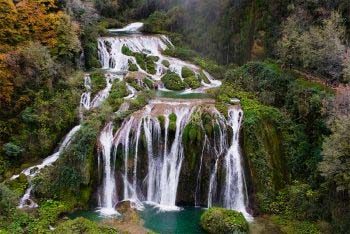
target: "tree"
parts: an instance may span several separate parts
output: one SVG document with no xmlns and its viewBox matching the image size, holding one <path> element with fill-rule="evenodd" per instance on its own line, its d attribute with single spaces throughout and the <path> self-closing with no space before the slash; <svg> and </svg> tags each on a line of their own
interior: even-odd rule
<svg viewBox="0 0 350 234">
<path fill-rule="evenodd" d="M 342 24 L 341 18 L 339 14 L 334 11 L 329 19 L 324 20 L 322 27 L 312 26 L 309 31 L 301 35 L 300 41 L 301 55 L 301 59 L 304 67 L 313 70 L 317 71 L 321 74 L 330 76 L 334 79 L 338 80 L 341 76 L 342 71 L 343 67 L 343 59 L 345 52 L 345 44 L 344 46 L 343 41 L 345 34 L 345 29 Z"/>
<path fill-rule="evenodd" d="M 323 160 L 319 165 L 319 169 L 328 182 L 336 184 L 337 191 L 348 191 L 350 194 L 350 128 L 350 116 L 343 116 L 333 122 L 332 130 L 332 134 L 324 141 L 323 146 L 323 152 L 322 150 Z"/>
<path fill-rule="evenodd" d="M 17 20 L 16 18 L 17 14 L 16 8 L 12 0 L 4 0 L 0 1 L 0 29 L 1 27 L 0 34 L 0 52 L 4 52 L 9 48 L 5 45 L 11 45 L 15 44 L 18 40 L 19 34 L 16 28 Z"/>
<path fill-rule="evenodd" d="M 344 59 L 346 54 L 346 47 L 344 43 L 345 37 L 345 28 L 343 24 L 341 16 L 336 12 L 332 12 L 330 17 L 322 21 L 321 25 L 317 24 L 312 24 L 313 21 L 309 19 L 310 17 L 306 11 L 299 9 L 297 9 L 295 13 L 288 18 L 282 29 L 282 37 L 278 43 L 278 54 L 283 63 L 290 66 L 302 67 L 322 75 L 326 76 L 328 81 L 341 81 L 342 75 L 346 76 L 346 68 L 347 66 Z"/>
</svg>

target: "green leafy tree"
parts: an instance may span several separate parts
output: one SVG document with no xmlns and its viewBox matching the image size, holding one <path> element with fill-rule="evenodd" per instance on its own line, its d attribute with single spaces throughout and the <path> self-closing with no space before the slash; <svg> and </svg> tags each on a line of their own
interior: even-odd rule
<svg viewBox="0 0 350 234">
<path fill-rule="evenodd" d="M 328 181 L 335 184 L 338 191 L 346 191 L 350 192 L 350 115 L 345 117 L 341 117 L 335 121 L 332 127 L 332 134 L 324 141 L 323 146 L 323 152 L 322 150 L 323 159 L 319 166 L 321 173 L 326 179 Z"/>
</svg>

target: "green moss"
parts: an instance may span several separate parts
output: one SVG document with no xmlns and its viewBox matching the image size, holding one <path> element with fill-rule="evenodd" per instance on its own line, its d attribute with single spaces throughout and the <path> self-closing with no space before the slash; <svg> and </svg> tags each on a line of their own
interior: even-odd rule
<svg viewBox="0 0 350 234">
<path fill-rule="evenodd" d="M 164 85 L 167 89 L 172 90 L 178 91 L 183 90 L 185 89 L 186 85 L 176 73 L 168 73 L 161 78 L 163 79 L 161 79 L 164 84 Z"/>
<path fill-rule="evenodd" d="M 175 132 L 176 130 L 176 122 L 177 118 L 176 114 L 172 113 L 169 115 L 169 131 L 171 131 Z"/>
<path fill-rule="evenodd" d="M 151 56 L 150 56 L 146 58 L 146 68 L 148 73 L 153 75 L 156 74 L 156 65 L 153 60 Z"/>
<path fill-rule="evenodd" d="M 293 220 L 279 216 L 276 215 L 271 217 L 271 220 L 280 227 L 283 233 L 290 234 L 298 233 L 303 234 L 318 234 L 322 233 L 316 224 L 308 221 L 303 221 Z"/>
<path fill-rule="evenodd" d="M 146 77 L 143 79 L 144 84 L 145 83 L 148 88 L 153 89 L 154 87 L 154 83 L 150 78 Z"/>
<path fill-rule="evenodd" d="M 210 84 L 210 82 L 206 75 L 202 72 L 204 71 L 201 71 L 198 76 L 198 78 L 201 82 L 202 81 L 207 84 Z"/>
<path fill-rule="evenodd" d="M 131 61 L 129 59 L 128 64 L 129 62 L 129 66 L 128 70 L 131 71 L 138 71 L 139 70 L 136 64 L 135 64 Z"/>
<path fill-rule="evenodd" d="M 201 87 L 201 83 L 200 82 L 197 78 L 196 76 L 189 76 L 191 77 L 184 78 L 184 81 L 190 88 L 194 89 L 198 89 L 197 88 Z"/>
<path fill-rule="evenodd" d="M 190 77 L 195 76 L 195 74 L 191 69 L 187 67 L 183 67 L 181 73 L 181 74 L 183 78 L 187 78 Z"/>
<path fill-rule="evenodd" d="M 133 76 L 129 76 L 124 79 L 124 80 L 134 88 L 138 91 L 142 91 L 143 89 L 144 88 L 140 86 L 137 81 Z"/>
<path fill-rule="evenodd" d="M 107 100 L 107 101 L 109 104 L 113 109 L 113 111 L 117 111 L 124 100 L 122 99 L 127 96 L 128 96 L 128 91 L 126 85 L 124 81 L 120 81 L 122 82 L 114 82 L 109 96 Z"/>
<path fill-rule="evenodd" d="M 158 119 L 162 128 L 164 127 L 165 123 L 165 116 L 161 115 L 157 117 L 159 118 Z"/>
<path fill-rule="evenodd" d="M 101 71 L 96 71 L 90 74 L 92 87 L 92 93 L 93 97 L 95 95 L 100 91 L 103 90 L 106 86 L 106 79 L 104 73 Z"/>
<path fill-rule="evenodd" d="M 59 234 L 63 233 L 70 234 L 77 234 L 81 233 L 90 234 L 115 234 L 119 233 L 116 229 L 106 226 L 101 225 L 94 222 L 86 219 L 84 218 L 75 218 L 77 219 L 67 221 L 60 224 L 57 227 L 53 232 Z"/>
<path fill-rule="evenodd" d="M 129 49 L 130 48 L 125 45 L 123 45 L 122 48 L 122 53 L 127 56 L 133 56 L 133 52 Z"/>
<path fill-rule="evenodd" d="M 168 68 L 170 66 L 170 62 L 167 60 L 162 60 L 162 64 L 166 67 Z"/>
<path fill-rule="evenodd" d="M 25 192 L 25 191 L 28 186 L 28 182 L 27 177 L 23 174 L 19 174 L 21 175 L 17 178 L 13 180 L 9 180 L 5 182 L 6 186 L 16 193 L 18 196 L 22 196 Z"/>
<path fill-rule="evenodd" d="M 159 59 L 158 57 L 154 56 L 147 56 L 146 54 L 142 53 L 133 53 L 133 55 L 136 59 L 137 63 L 142 69 L 151 74 L 155 74 L 156 72 L 156 67 L 155 60 Z"/>
<path fill-rule="evenodd" d="M 145 62 L 146 55 L 141 53 L 133 53 L 133 55 L 135 58 L 137 63 L 142 69 L 146 71 L 147 70 L 146 67 L 146 60 Z"/>
<path fill-rule="evenodd" d="M 242 213 L 233 210 L 229 210 L 222 208 L 218 208 L 214 207 L 209 209 L 202 214 L 201 219 L 201 225 L 204 230 L 210 234 L 216 234 L 237 233 L 248 233 L 249 226 Z"/>
<path fill-rule="evenodd" d="M 137 95 L 136 99 L 131 100 L 130 105 L 129 111 L 132 112 L 139 110 L 143 107 L 148 104 L 149 100 L 153 98 L 154 94 L 153 92 L 149 90 L 146 90 L 141 92 Z"/>
<path fill-rule="evenodd" d="M 157 56 L 148 56 L 147 58 L 152 61 L 154 62 L 158 62 L 160 58 Z"/>
</svg>

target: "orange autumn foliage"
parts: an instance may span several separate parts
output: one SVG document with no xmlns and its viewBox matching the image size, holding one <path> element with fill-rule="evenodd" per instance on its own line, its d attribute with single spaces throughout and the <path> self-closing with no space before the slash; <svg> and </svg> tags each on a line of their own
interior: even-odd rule
<svg viewBox="0 0 350 234">
<path fill-rule="evenodd" d="M 78 25 L 71 21 L 70 17 L 58 8 L 55 0 L 25 0 L 17 1 L 15 5 L 13 0 L 0 0 L 0 107 L 3 108 L 5 106 L 13 108 L 16 103 L 24 103 L 28 100 L 21 94 L 21 90 L 26 88 L 26 84 L 29 82 L 30 74 L 18 76 L 18 72 L 13 69 L 15 64 L 9 64 L 9 62 L 16 62 L 13 55 L 16 55 L 31 42 L 36 42 L 46 47 L 53 58 L 60 58 L 68 61 L 73 59 L 80 52 L 79 29 Z M 27 64 L 17 64 L 25 74 Z"/>
</svg>

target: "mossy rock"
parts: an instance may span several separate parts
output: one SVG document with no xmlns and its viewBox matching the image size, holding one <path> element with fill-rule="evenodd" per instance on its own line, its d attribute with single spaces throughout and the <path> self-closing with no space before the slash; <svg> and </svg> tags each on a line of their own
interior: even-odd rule
<svg viewBox="0 0 350 234">
<path fill-rule="evenodd" d="M 129 65 L 129 69 L 128 70 L 132 72 L 134 71 L 138 71 L 139 70 L 137 65 L 135 64 L 130 60 L 128 61 Z"/>
<path fill-rule="evenodd" d="M 158 62 L 160 58 L 157 56 L 148 56 L 147 58 L 153 61 L 154 62 Z"/>
<path fill-rule="evenodd" d="M 192 77 L 184 78 L 184 81 L 190 88 L 195 89 L 199 88 L 201 85 L 200 81 L 198 80 L 196 76 L 190 76 Z"/>
<path fill-rule="evenodd" d="M 186 85 L 176 73 L 168 73 L 161 78 L 163 79 L 161 79 L 164 84 L 164 85 L 167 89 L 172 90 L 178 91 L 183 90 L 186 88 Z"/>
<path fill-rule="evenodd" d="M 201 71 L 198 76 L 198 78 L 201 82 L 202 81 L 207 84 L 210 84 L 210 82 L 206 75 L 202 72 L 204 71 Z"/>
<path fill-rule="evenodd" d="M 125 79 L 125 80 L 127 83 L 138 91 L 142 91 L 143 90 L 143 86 L 142 88 L 135 79 L 132 79 L 128 78 L 130 79 Z"/>
<path fill-rule="evenodd" d="M 214 207 L 209 209 L 202 214 L 200 224 L 203 229 L 210 234 L 219 234 L 240 233 L 248 233 L 249 228 L 248 223 L 242 213 L 232 210 L 221 208 Z"/>
<path fill-rule="evenodd" d="M 169 130 L 175 132 L 176 130 L 176 122 L 177 118 L 176 114 L 173 113 L 169 115 Z"/>
<path fill-rule="evenodd" d="M 92 95 L 94 95 L 105 88 L 106 86 L 106 79 L 104 73 L 101 71 L 96 71 L 90 74 L 90 75 L 92 86 Z"/>
<path fill-rule="evenodd" d="M 181 74 L 183 78 L 187 78 L 193 76 L 195 76 L 195 74 L 191 69 L 187 67 L 183 67 L 181 73 Z"/>
<path fill-rule="evenodd" d="M 146 60 L 146 55 L 141 53 L 133 53 L 133 55 L 135 58 L 137 63 L 142 69 L 146 71 L 147 70 L 146 67 L 146 63 L 145 58 Z"/>
<path fill-rule="evenodd" d="M 170 62 L 167 60 L 162 60 L 161 64 L 162 62 L 162 66 L 163 65 L 168 68 L 169 66 L 170 68 Z"/>
<path fill-rule="evenodd" d="M 125 45 L 123 45 L 122 48 L 122 53 L 127 56 L 133 56 L 133 52 L 129 49 L 130 48 Z"/>
<path fill-rule="evenodd" d="M 119 233 L 116 229 L 109 227 L 97 224 L 96 222 L 91 221 L 84 218 L 75 218 L 77 219 L 67 221 L 60 224 L 57 227 L 57 228 L 52 232 L 56 234 L 60 233 L 75 234 L 81 233 L 92 234 L 100 234 L 104 233 L 109 234 L 115 234 Z"/>
<path fill-rule="evenodd" d="M 147 59 L 146 64 L 146 68 L 148 73 L 153 75 L 156 74 L 156 65 L 153 60 L 149 59 Z"/>
<path fill-rule="evenodd" d="M 150 78 L 146 77 L 143 79 L 143 81 L 148 88 L 153 89 L 154 87 L 154 83 Z"/>
</svg>

